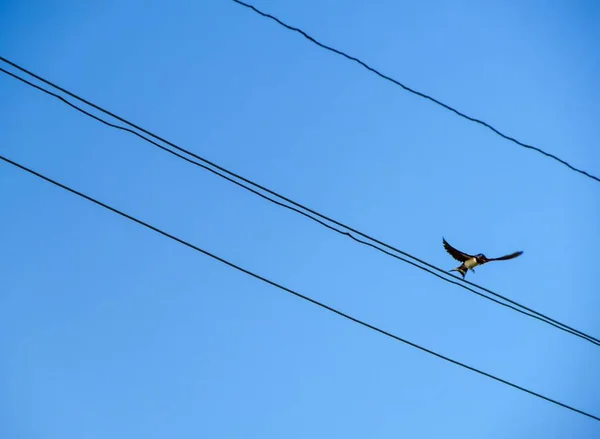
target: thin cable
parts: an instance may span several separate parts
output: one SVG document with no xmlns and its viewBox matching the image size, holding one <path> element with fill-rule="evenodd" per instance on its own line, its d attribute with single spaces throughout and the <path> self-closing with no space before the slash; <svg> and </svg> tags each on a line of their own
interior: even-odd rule
<svg viewBox="0 0 600 439">
<path fill-rule="evenodd" d="M 182 148 L 78 96 L 11 62 L 0 56 L 0 60 L 9 63 L 20 70 L 92 107 L 121 121 L 197 159 L 214 167 L 223 172 L 247 183 L 325 220 L 350 231 L 351 232 L 340 230 L 296 208 L 273 199 L 243 184 L 204 165 L 175 152 L 132 130 L 109 122 L 86 111 L 62 97 L 2 68 L 0 71 L 26 84 L 58 99 L 80 112 L 108 126 L 131 133 L 167 152 L 190 163 L 194 164 L 247 190 L 270 202 L 298 213 L 328 228 L 352 239 L 357 242 L 371 247 L 387 255 L 400 260 L 427 272 L 445 281 L 459 286 L 479 296 L 555 327 L 559 329 L 588 341 L 596 345 L 600 345 L 600 340 L 527 307 L 481 286 L 449 274 L 444 270 L 348 226 L 324 215 L 256 183 L 230 171 L 192 152 Z M 357 234 L 391 250 L 401 254 L 463 283 L 453 281 L 430 270 L 373 244 L 359 239 L 350 232 Z M 471 285 L 514 305 L 509 305 L 472 289 L 463 284 Z"/>
<path fill-rule="evenodd" d="M 246 186 L 231 178 L 221 174 L 209 167 L 188 158 L 159 144 L 152 140 L 128 128 L 113 124 L 97 116 L 92 114 L 54 93 L 15 75 L 6 71 L 0 67 L 0 71 L 8 74 L 43 92 L 55 97 L 76 110 L 110 127 L 130 133 L 181 159 L 198 166 L 240 187 L 245 189 L 258 196 L 277 205 L 291 210 L 312 220 L 325 227 L 342 235 L 349 237 L 355 241 L 380 251 L 387 255 L 400 260 L 424 271 L 445 281 L 463 288 L 479 296 L 489 300 L 499 305 L 503 306 L 557 328 L 558 329 L 581 338 L 594 344 L 600 346 L 600 341 L 590 338 L 533 314 L 501 301 L 493 298 L 464 285 L 440 275 L 434 271 L 419 265 L 409 260 L 392 253 L 371 243 L 357 238 L 350 233 L 344 231 L 330 225 L 292 206 L 287 205 L 271 198 L 251 188 Z"/>
<path fill-rule="evenodd" d="M 320 42 L 302 30 L 285 23 L 273 15 L 263 12 L 251 5 L 239 0 L 233 0 L 234 2 L 251 10 L 265 18 L 271 19 L 287 29 L 300 34 L 311 42 L 324 49 L 330 51 L 358 64 L 378 76 L 399 86 L 409 92 L 432 102 L 450 111 L 463 118 L 481 125 L 489 129 L 501 137 L 525 148 L 536 151 L 549 158 L 553 159 L 566 166 L 572 170 L 596 181 L 600 183 L 600 178 L 574 166 L 562 159 L 537 147 L 522 142 L 514 138 L 503 133 L 484 121 L 467 115 L 452 107 L 428 95 L 413 89 L 395 79 L 384 74 L 357 58 Z"/>
<path fill-rule="evenodd" d="M 201 253 L 226 265 L 252 277 L 284 291 L 353 322 L 434 356 L 451 363 L 537 397 L 600 422 L 600 417 L 591 414 L 540 394 L 518 385 L 448 357 L 409 341 L 361 320 L 275 282 L 229 261 L 158 228 L 137 218 L 132 216 L 54 180 L 1 155 L 0 159 L 43 180 L 93 203 L 149 229 Z"/>
</svg>

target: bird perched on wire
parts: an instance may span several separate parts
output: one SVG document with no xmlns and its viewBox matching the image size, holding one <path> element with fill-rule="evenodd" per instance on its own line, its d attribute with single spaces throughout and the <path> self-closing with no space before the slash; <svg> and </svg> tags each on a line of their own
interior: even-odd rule
<svg viewBox="0 0 600 439">
<path fill-rule="evenodd" d="M 443 245 L 446 251 L 455 259 L 463 263 L 460 266 L 449 271 L 456 271 L 460 273 L 464 279 L 466 274 L 469 269 L 474 272 L 474 268 L 476 267 L 492 261 L 497 261 L 513 259 L 521 255 L 524 251 L 519 251 L 497 258 L 487 258 L 484 254 L 480 253 L 476 255 L 471 255 L 460 251 L 453 247 L 443 238 Z"/>
</svg>

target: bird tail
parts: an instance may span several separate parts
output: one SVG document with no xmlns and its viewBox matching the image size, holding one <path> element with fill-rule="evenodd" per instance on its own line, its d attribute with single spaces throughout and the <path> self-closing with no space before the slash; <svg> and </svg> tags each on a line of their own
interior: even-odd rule
<svg viewBox="0 0 600 439">
<path fill-rule="evenodd" d="M 450 270 L 451 271 L 455 271 L 459 272 L 462 276 L 463 280 L 464 279 L 467 271 L 467 268 L 461 265 L 461 266 L 458 267 L 454 269 Z"/>
</svg>

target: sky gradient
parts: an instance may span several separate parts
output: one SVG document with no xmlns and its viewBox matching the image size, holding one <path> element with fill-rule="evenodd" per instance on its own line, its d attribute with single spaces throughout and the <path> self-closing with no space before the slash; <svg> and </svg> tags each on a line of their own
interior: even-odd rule
<svg viewBox="0 0 600 439">
<path fill-rule="evenodd" d="M 401 437 L 500 438 L 598 438 L 599 423 L 447 363 L 323 311 L 0 162 L 0 438 L 283 438 L 329 437 L 389 439 Z M 415 96 L 230 1 L 110 1 L 0 2 L 0 54 L 76 93 L 200 155 L 306 205 L 448 270 L 458 264 L 442 249 L 442 236 L 461 250 L 495 256 L 523 249 L 521 258 L 480 267 L 468 279 L 600 338 L 600 288 L 597 249 L 600 244 L 600 184 Z M 407 339 L 600 417 L 600 348 L 501 307 L 294 215 L 128 134 L 105 126 L 6 75 L 0 75 L 0 153 L 246 268 Z M 252 3 L 409 85 L 595 174 L 600 175 L 600 50 L 600 6 L 593 2 L 425 2 L 257 1 Z"/>
</svg>

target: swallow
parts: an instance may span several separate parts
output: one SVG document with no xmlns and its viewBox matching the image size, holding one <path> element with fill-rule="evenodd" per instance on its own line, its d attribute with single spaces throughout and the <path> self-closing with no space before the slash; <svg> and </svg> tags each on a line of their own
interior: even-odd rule
<svg viewBox="0 0 600 439">
<path fill-rule="evenodd" d="M 446 251 L 455 259 L 463 263 L 460 266 L 449 271 L 456 271 L 460 273 L 464 279 L 466 274 L 469 269 L 474 272 L 474 268 L 476 267 L 492 261 L 497 261 L 513 259 L 521 255 L 524 251 L 519 251 L 497 258 L 487 258 L 484 254 L 480 253 L 476 255 L 471 255 L 458 250 L 453 247 L 443 238 L 443 245 Z"/>
</svg>

